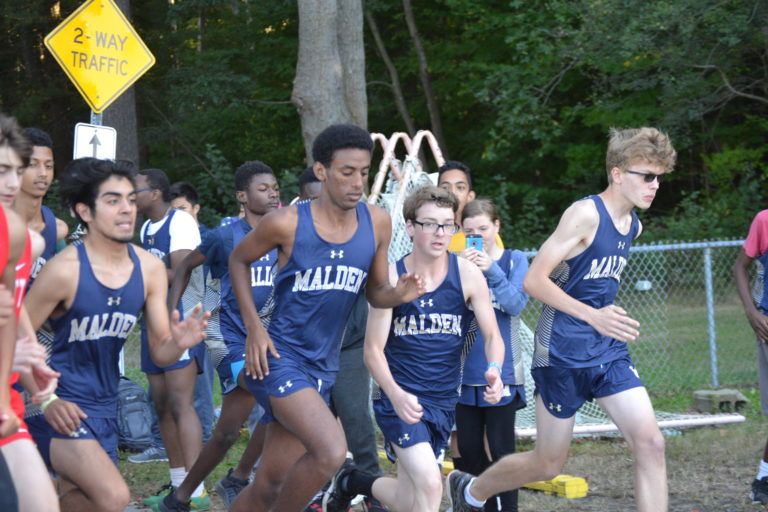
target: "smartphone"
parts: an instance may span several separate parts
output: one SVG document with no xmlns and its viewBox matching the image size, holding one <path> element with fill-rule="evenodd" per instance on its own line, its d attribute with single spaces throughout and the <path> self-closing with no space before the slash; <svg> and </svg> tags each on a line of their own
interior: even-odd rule
<svg viewBox="0 0 768 512">
<path fill-rule="evenodd" d="M 474 235 L 466 235 L 466 248 L 473 248 L 479 251 L 483 251 L 483 244 L 481 235 L 472 234 Z"/>
</svg>

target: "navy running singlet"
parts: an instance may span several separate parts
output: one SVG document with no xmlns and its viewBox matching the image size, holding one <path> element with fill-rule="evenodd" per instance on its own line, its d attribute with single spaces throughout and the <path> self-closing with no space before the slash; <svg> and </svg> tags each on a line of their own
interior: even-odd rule
<svg viewBox="0 0 768 512">
<path fill-rule="evenodd" d="M 227 344 L 234 341 L 244 344 L 247 334 L 231 283 L 228 271 L 220 277 L 221 291 L 221 305 L 220 326 L 223 338 Z M 274 249 L 261 258 L 251 264 L 250 271 L 252 295 L 255 306 L 258 312 L 264 306 L 273 290 L 273 282 L 272 267 L 277 264 L 278 250 Z M 235 222 L 219 228 L 223 234 L 229 232 L 232 242 L 230 249 L 235 247 L 251 229 L 250 225 L 242 218 Z"/>
<path fill-rule="evenodd" d="M 60 398 L 76 403 L 90 417 L 115 418 L 117 414 L 118 385 L 120 376 L 118 365 L 119 353 L 128 335 L 137 321 L 137 316 L 145 305 L 144 286 L 140 262 L 131 243 L 126 246 L 134 267 L 129 279 L 124 286 L 115 290 L 100 283 L 93 272 L 84 243 L 76 246 L 80 263 L 77 292 L 71 307 L 60 317 L 50 319 L 55 334 L 50 355 L 50 366 L 61 374 L 56 392 Z"/>
<path fill-rule="evenodd" d="M 613 304 L 619 287 L 622 272 L 627 262 L 631 242 L 636 238 L 639 228 L 636 212 L 632 211 L 632 222 L 627 234 L 622 234 L 616 228 L 601 198 L 595 194 L 581 200 L 593 200 L 599 215 L 599 223 L 592 244 L 581 253 L 560 263 L 550 275 L 550 279 L 570 296 L 597 309 Z M 627 344 L 599 333 L 587 323 L 544 304 L 535 335 L 535 350 L 532 368 L 552 366 L 579 368 L 596 366 L 628 356 Z"/>
<path fill-rule="evenodd" d="M 43 230 L 41 234 L 45 242 L 45 249 L 34 263 L 27 286 L 27 290 L 44 266 L 56 253 L 57 239 L 57 232 L 56 217 L 48 207 L 43 205 L 41 208 L 44 224 Z"/>
<path fill-rule="evenodd" d="M 357 295 L 363 291 L 376 249 L 372 220 L 366 204 L 358 203 L 356 207 L 358 227 L 355 233 L 348 241 L 341 243 L 330 243 L 321 238 L 315 229 L 311 211 L 311 202 L 297 204 L 298 219 L 292 253 L 286 265 L 280 269 L 275 279 L 275 308 L 268 328 L 268 332 L 279 354 L 311 367 L 318 372 L 329 374 L 338 372 L 340 343 L 347 320 Z"/>
<path fill-rule="evenodd" d="M 384 351 L 392 376 L 399 386 L 408 392 L 418 396 L 420 402 L 441 409 L 453 409 L 459 397 L 460 371 L 461 359 L 465 341 L 465 335 L 474 315 L 466 303 L 460 277 L 458 258 L 454 253 L 448 253 L 449 262 L 447 276 L 436 290 L 426 293 L 417 299 L 393 308 L 390 332 Z M 407 272 L 403 258 L 396 263 L 398 276 Z"/>
</svg>

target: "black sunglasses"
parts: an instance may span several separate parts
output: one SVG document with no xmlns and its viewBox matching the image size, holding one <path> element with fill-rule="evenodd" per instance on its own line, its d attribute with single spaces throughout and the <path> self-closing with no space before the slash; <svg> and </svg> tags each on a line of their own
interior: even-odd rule
<svg viewBox="0 0 768 512">
<path fill-rule="evenodd" d="M 626 172 L 632 174 L 642 176 L 645 183 L 651 183 L 656 179 L 660 185 L 664 181 L 666 174 L 661 174 L 647 173 L 630 170 L 627 169 Z"/>
</svg>

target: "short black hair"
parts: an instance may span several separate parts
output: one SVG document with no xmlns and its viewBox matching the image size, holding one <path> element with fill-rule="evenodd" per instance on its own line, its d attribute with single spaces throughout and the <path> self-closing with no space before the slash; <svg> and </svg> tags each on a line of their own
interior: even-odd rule
<svg viewBox="0 0 768 512">
<path fill-rule="evenodd" d="M 160 190 L 162 194 L 162 198 L 164 202 L 170 202 L 171 198 L 170 189 L 170 183 L 166 173 L 160 169 L 152 168 L 139 170 L 137 174 L 146 177 L 149 186 L 150 188 Z"/>
<path fill-rule="evenodd" d="M 21 129 L 19 125 L 14 117 L 6 116 L 0 113 L 0 147 L 7 146 L 16 153 L 22 161 L 23 166 L 28 167 L 33 148 L 29 140 L 23 136 Z"/>
<path fill-rule="evenodd" d="M 315 161 L 321 163 L 324 167 L 329 168 L 334 155 L 337 150 L 348 149 L 360 149 L 373 152 L 373 141 L 369 133 L 365 130 L 359 127 L 349 124 L 338 124 L 332 125 L 323 130 L 315 139 L 312 146 L 312 156 Z"/>
<path fill-rule="evenodd" d="M 299 178 L 298 183 L 300 194 L 306 185 L 313 183 L 320 182 L 314 172 L 313 166 L 308 166 L 302 173 Z"/>
<path fill-rule="evenodd" d="M 451 170 L 459 170 L 464 172 L 466 176 L 468 186 L 471 191 L 473 187 L 472 178 L 472 173 L 470 168 L 465 164 L 459 161 L 449 160 L 451 161 L 446 161 L 443 165 L 438 168 L 438 185 L 443 174 Z"/>
<path fill-rule="evenodd" d="M 171 200 L 179 198 L 184 198 L 193 206 L 199 204 L 199 196 L 197 191 L 193 185 L 188 182 L 182 181 L 181 182 L 177 182 L 171 185 L 170 192 Z"/>
<path fill-rule="evenodd" d="M 244 162 L 235 172 L 235 181 L 236 191 L 246 191 L 254 176 L 260 174 L 269 174 L 274 175 L 274 172 L 270 166 L 258 160 Z"/>
<path fill-rule="evenodd" d="M 39 128 L 33 127 L 27 127 L 21 133 L 30 141 L 33 146 L 43 147 L 47 147 L 53 150 L 53 141 L 48 133 Z"/>
<path fill-rule="evenodd" d="M 136 169 L 132 162 L 125 160 L 117 160 L 113 161 L 86 157 L 73 160 L 65 168 L 59 179 L 59 193 L 64 205 L 72 211 L 80 223 L 85 224 L 76 211 L 75 204 L 82 203 L 93 210 L 100 185 L 113 176 L 127 179 L 135 186 L 134 176 Z"/>
</svg>

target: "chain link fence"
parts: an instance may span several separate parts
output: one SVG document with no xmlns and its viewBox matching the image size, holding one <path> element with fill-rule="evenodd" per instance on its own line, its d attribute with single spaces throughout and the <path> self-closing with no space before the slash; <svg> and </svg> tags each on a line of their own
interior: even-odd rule
<svg viewBox="0 0 768 512">
<path fill-rule="evenodd" d="M 733 281 L 732 267 L 744 240 L 639 244 L 632 247 L 628 263 L 624 270 L 616 304 L 624 308 L 630 316 L 640 322 L 640 338 L 630 344 L 630 353 L 650 394 L 676 393 L 711 387 L 741 387 L 755 384 L 757 380 L 755 357 L 755 336 L 747 321 Z M 531 300 L 522 315 L 524 322 L 534 331 L 541 309 L 541 303 Z M 527 251 L 529 258 L 535 257 L 536 251 Z"/>
</svg>

